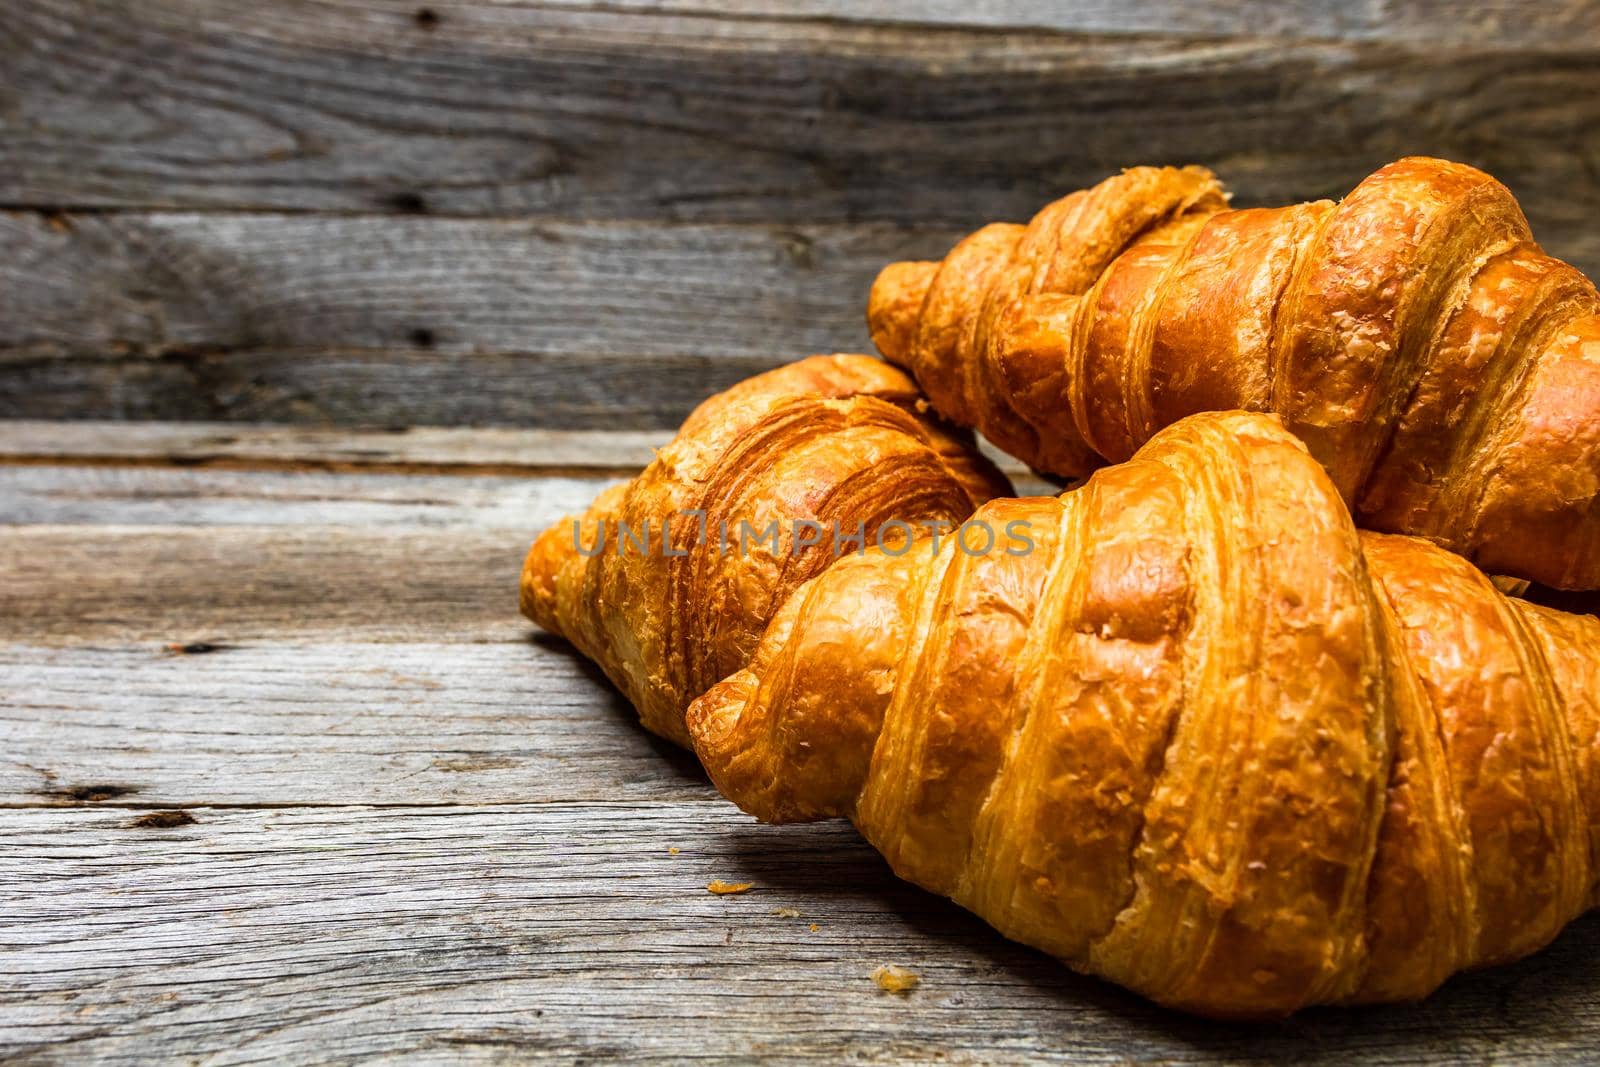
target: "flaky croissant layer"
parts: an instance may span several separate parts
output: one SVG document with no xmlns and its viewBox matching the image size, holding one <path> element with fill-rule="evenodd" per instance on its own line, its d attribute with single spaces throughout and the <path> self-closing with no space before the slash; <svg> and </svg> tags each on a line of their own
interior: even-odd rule
<svg viewBox="0 0 1600 1067">
<path fill-rule="evenodd" d="M 901 876 L 958 901 L 1010 936 L 1167 1004 L 1215 1016 L 1283 1015 L 1305 1005 L 1421 998 L 1458 969 L 1510 960 L 1538 949 L 1594 900 L 1600 834 L 1600 622 L 1508 599 L 1467 562 L 1421 539 L 1358 533 L 1330 477 L 1274 416 L 1237 413 L 1196 415 L 1160 432 L 1132 458 L 1060 497 L 992 501 L 973 516 L 998 529 L 1022 521 L 1033 551 L 969 552 L 954 542 L 843 559 L 795 593 L 774 619 L 749 666 L 708 691 L 688 712 L 693 743 L 719 789 L 765 821 L 850 817 Z"/>
<path fill-rule="evenodd" d="M 906 374 L 874 358 L 856 355 L 814 356 L 746 380 L 701 404 L 638 478 L 603 492 L 583 516 L 562 519 L 534 541 L 523 568 L 520 599 L 523 613 L 546 629 L 567 638 L 600 666 L 634 704 L 647 728 L 687 746 L 682 714 L 691 699 L 747 661 L 768 621 L 794 588 L 826 567 L 838 552 L 856 550 L 849 539 L 858 527 L 876 532 L 885 523 L 961 523 L 981 501 L 1010 492 L 1009 482 L 975 450 L 969 432 L 952 430 L 921 411 L 922 398 Z"/>
<path fill-rule="evenodd" d="M 1339 204 L 1323 201 L 1276 209 L 1229 210 L 1215 176 L 1200 168 L 1135 168 L 1047 206 L 1026 225 L 993 224 L 964 239 L 942 262 L 893 263 L 874 283 L 868 312 L 875 343 L 888 359 L 911 370 L 938 410 L 1039 469 L 1069 477 L 1129 456 L 1159 428 L 1196 411 L 1239 409 L 1277 412 L 1325 465 L 1364 527 L 1428 537 L 1470 557 L 1487 569 L 1569 589 L 1600 589 L 1600 295 L 1582 273 L 1540 251 L 1511 192 L 1480 170 L 1441 160 L 1409 157 L 1377 171 Z"/>
</svg>

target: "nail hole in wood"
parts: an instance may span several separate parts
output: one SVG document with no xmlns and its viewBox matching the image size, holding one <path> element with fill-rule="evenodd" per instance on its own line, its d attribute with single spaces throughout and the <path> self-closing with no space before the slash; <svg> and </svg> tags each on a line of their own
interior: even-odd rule
<svg viewBox="0 0 1600 1067">
<path fill-rule="evenodd" d="M 42 794 L 56 799 L 81 803 L 93 803 L 111 800 L 139 792 L 136 787 L 113 784 L 100 784 L 77 786 L 46 790 Z"/>
<path fill-rule="evenodd" d="M 41 216 L 46 226 L 56 233 L 65 234 L 73 232 L 74 226 L 68 215 L 62 211 L 53 209 L 41 211 Z"/>
<path fill-rule="evenodd" d="M 175 642 L 166 645 L 166 650 L 171 653 L 185 655 L 196 655 L 207 654 L 223 650 L 228 646 L 207 642 L 197 642 L 183 643 Z"/>
<path fill-rule="evenodd" d="M 427 214 L 429 209 L 427 202 L 421 194 L 411 191 L 404 191 L 390 195 L 386 200 L 387 205 L 394 211 L 405 214 Z"/>
<path fill-rule="evenodd" d="M 131 826 L 135 828 L 172 828 L 194 824 L 197 820 L 186 812 L 178 810 L 152 812 L 138 817 L 132 821 Z"/>
</svg>

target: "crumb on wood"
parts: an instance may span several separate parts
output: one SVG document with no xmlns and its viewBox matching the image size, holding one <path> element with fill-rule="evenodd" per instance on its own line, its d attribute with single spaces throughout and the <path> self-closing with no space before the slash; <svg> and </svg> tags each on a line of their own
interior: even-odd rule
<svg viewBox="0 0 1600 1067">
<path fill-rule="evenodd" d="M 742 883 L 732 883 L 717 879 L 707 884 L 706 889 L 715 895 L 732 895 L 745 893 L 753 888 L 753 883 L 746 882 Z"/>
<path fill-rule="evenodd" d="M 800 913 L 792 908 L 773 908 L 771 913 L 782 919 L 796 919 L 800 918 Z"/>
<path fill-rule="evenodd" d="M 873 971 L 872 976 L 876 984 L 883 990 L 891 993 L 904 994 L 917 987 L 920 982 L 920 976 L 909 970 L 890 964 L 880 966 Z"/>
<path fill-rule="evenodd" d="M 677 855 L 680 853 L 680 849 L 675 846 L 669 846 L 668 850 L 667 850 L 670 855 Z"/>
<path fill-rule="evenodd" d="M 183 810 L 168 810 L 151 812 L 135 818 L 130 825 L 137 828 L 173 828 L 193 824 L 197 821 L 193 816 Z"/>
<path fill-rule="evenodd" d="M 809 926 L 809 931 L 815 933 L 820 929 L 820 924 L 816 923 L 810 923 Z"/>
</svg>

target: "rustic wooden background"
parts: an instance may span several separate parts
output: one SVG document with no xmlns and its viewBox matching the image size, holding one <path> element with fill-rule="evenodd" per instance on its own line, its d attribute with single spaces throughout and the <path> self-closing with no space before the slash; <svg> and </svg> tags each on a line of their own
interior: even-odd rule
<svg viewBox="0 0 1600 1067">
<path fill-rule="evenodd" d="M 1514 188 L 1548 248 L 1595 272 L 1600 253 L 1600 4 L 1567 1 L 1167 0 L 937 0 L 914 17 L 889 0 L 699 0 L 435 4 L 237 0 L 28 1 L 0 10 L 0 204 L 6 205 L 0 267 L 0 414 L 36 418 L 200 419 L 318 423 L 670 428 L 699 397 L 799 353 L 867 346 L 862 314 L 866 284 L 885 260 L 942 253 L 957 236 L 992 218 L 1025 218 L 1050 198 L 1135 162 L 1206 162 L 1222 173 L 1243 205 L 1341 194 L 1377 166 L 1407 152 L 1437 153 L 1485 166 Z"/>
<path fill-rule="evenodd" d="M 1600 1045 L 1600 920 L 1582 920 L 1532 961 L 1458 979 L 1421 1007 L 1310 1013 L 1277 1027 L 1217 1026 L 1173 1016 L 1003 941 L 960 910 L 897 883 L 844 826 L 763 829 L 720 802 L 688 757 L 651 740 L 593 670 L 515 616 L 515 573 L 531 533 L 637 467 L 695 401 L 740 377 L 810 351 L 864 348 L 864 287 L 884 260 L 942 252 L 957 235 L 992 217 L 1023 218 L 1047 199 L 1133 162 L 1206 162 L 1250 204 L 1337 194 L 1395 155 L 1434 152 L 1486 166 L 1515 189 L 1548 248 L 1600 273 L 1600 5 L 1569 0 L 1232 2 L 983 0 L 637 0 L 451 3 L 17 0 L 0 6 L 0 805 L 0 1056 L 22 1062 L 592 1058 L 1015 1061 L 1572 1059 Z M 870 971 L 892 961 L 922 973 L 923 986 L 903 998 L 877 991 Z M 755 882 L 743 897 L 705 893 L 712 878 Z"/>
</svg>

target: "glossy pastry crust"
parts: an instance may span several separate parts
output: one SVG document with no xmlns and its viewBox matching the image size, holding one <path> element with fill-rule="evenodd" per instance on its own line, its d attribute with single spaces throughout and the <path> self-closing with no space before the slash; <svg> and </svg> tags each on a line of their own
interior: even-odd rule
<svg viewBox="0 0 1600 1067">
<path fill-rule="evenodd" d="M 1324 200 L 1280 209 L 1228 210 L 1218 181 L 1203 168 L 1135 168 L 1045 207 L 1028 225 L 992 224 L 962 241 L 942 262 L 893 263 L 875 281 L 868 311 L 874 340 L 887 359 L 910 369 L 940 411 L 1041 470 L 1072 478 L 1129 456 L 1160 427 L 1199 410 L 1274 410 L 1325 465 L 1364 527 L 1424 536 L 1466 555 L 1486 569 L 1568 589 L 1600 589 L 1600 296 L 1582 273 L 1540 251 L 1511 192 L 1478 169 L 1437 159 L 1406 158 L 1375 172 L 1338 205 Z"/>
<path fill-rule="evenodd" d="M 916 387 L 904 373 L 870 356 L 815 356 L 744 381 L 700 405 L 638 478 L 603 492 L 583 517 L 566 517 L 537 538 L 526 559 L 521 580 L 521 611 L 541 626 L 570 640 L 618 685 L 653 732 L 688 745 L 682 717 L 690 699 L 745 663 L 770 619 L 792 590 L 827 566 L 837 549 L 847 553 L 857 549 L 848 539 L 860 523 L 870 536 L 884 521 L 960 523 L 980 502 L 1011 492 L 1008 481 L 973 448 L 970 432 L 950 429 L 928 414 Z M 821 532 L 802 526 L 796 546 L 796 520 L 818 522 Z M 777 541 L 756 538 L 776 521 Z M 741 542 L 739 521 L 748 521 L 752 532 Z"/>
<path fill-rule="evenodd" d="M 1420 539 L 1358 532 L 1330 477 L 1274 415 L 1237 413 L 1195 415 L 1157 433 L 1131 461 L 1104 469 L 1062 497 L 991 501 L 973 516 L 997 528 L 1025 520 L 1032 551 L 965 552 L 956 542 L 844 559 L 795 594 L 776 616 L 750 664 L 706 693 L 687 714 L 696 750 L 724 795 L 765 821 L 849 817 L 901 876 L 969 907 L 1005 934 L 1171 1006 L 1216 1016 L 1277 1016 L 1308 1005 L 1421 998 L 1456 970 L 1514 959 L 1537 949 L 1593 902 L 1600 840 L 1600 622 L 1508 599 L 1463 559 Z"/>
</svg>

